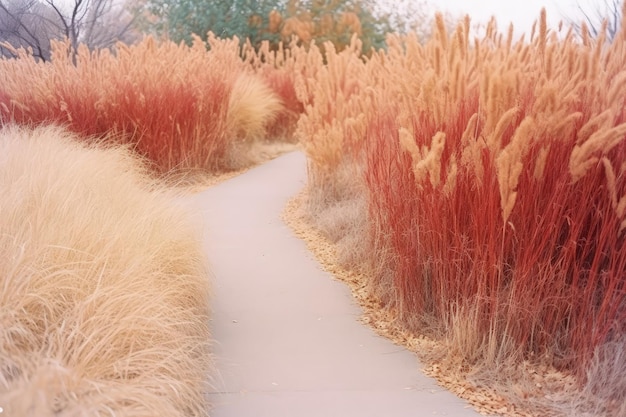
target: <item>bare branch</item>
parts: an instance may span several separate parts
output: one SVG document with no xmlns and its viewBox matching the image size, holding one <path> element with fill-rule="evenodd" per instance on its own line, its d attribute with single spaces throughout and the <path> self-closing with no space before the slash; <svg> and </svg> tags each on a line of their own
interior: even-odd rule
<svg viewBox="0 0 626 417">
<path fill-rule="evenodd" d="M 54 0 L 46 0 L 45 3 L 55 12 L 59 19 L 59 20 L 63 26 L 63 30 L 65 37 L 69 37 L 70 30 L 69 25 L 64 14 L 63 14 L 59 8 L 55 3 Z"/>
<path fill-rule="evenodd" d="M 25 46 L 33 49 L 33 54 L 43 59 L 48 59 L 50 54 L 50 39 L 68 38 L 75 54 L 79 43 L 84 43 L 90 48 L 110 47 L 120 40 L 127 41 L 137 40 L 138 36 L 132 36 L 132 30 L 134 18 L 123 5 L 123 0 L 73 0 L 69 3 L 65 0 L 0 0 L 0 42 L 6 42 L 19 48 Z M 7 56 L 13 56 L 7 48 L 2 48 L 0 54 Z"/>
<path fill-rule="evenodd" d="M 604 0 L 603 4 L 598 4 L 592 8 L 587 8 L 578 3 L 576 8 L 583 20 L 569 16 L 564 16 L 565 20 L 570 24 L 574 31 L 580 35 L 583 28 L 583 21 L 591 37 L 598 38 L 604 30 L 605 31 L 607 40 L 612 41 L 621 29 L 622 10 L 621 9 L 621 0 Z M 606 26 L 604 23 L 606 20 Z"/>
<path fill-rule="evenodd" d="M 0 30 L 0 40 L 5 41 L 12 37 L 18 41 L 19 45 L 15 46 L 27 46 L 31 48 L 33 56 L 34 56 L 45 61 L 47 59 L 47 55 L 44 50 L 45 48 L 42 44 L 40 37 L 35 34 L 33 30 L 36 26 L 29 27 L 26 23 L 24 17 L 27 13 L 28 8 L 32 7 L 32 3 L 24 6 L 24 10 L 14 12 L 10 10 L 4 2 L 0 1 L 0 9 L 7 18 L 13 22 L 14 26 L 13 30 L 4 29 L 8 26 L 3 24 Z"/>
</svg>

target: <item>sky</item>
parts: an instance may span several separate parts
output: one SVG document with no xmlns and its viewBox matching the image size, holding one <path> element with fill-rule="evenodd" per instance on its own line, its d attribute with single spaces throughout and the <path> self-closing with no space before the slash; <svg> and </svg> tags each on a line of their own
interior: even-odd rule
<svg viewBox="0 0 626 417">
<path fill-rule="evenodd" d="M 578 20 L 582 16 L 577 7 L 578 3 L 584 10 L 593 11 L 597 4 L 603 4 L 603 0 L 483 0 L 431 0 L 432 7 L 444 11 L 448 11 L 454 16 L 462 16 L 469 13 L 473 23 L 487 23 L 492 15 L 497 18 L 499 32 L 507 32 L 509 22 L 513 22 L 516 35 L 530 32 L 534 21 L 538 19 L 542 7 L 546 8 L 548 25 L 556 29 L 558 22 L 568 17 Z"/>
</svg>

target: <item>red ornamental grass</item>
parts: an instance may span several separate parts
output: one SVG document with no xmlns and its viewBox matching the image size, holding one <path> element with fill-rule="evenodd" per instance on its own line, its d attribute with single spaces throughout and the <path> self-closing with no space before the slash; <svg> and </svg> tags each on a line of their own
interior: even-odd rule
<svg viewBox="0 0 626 417">
<path fill-rule="evenodd" d="M 214 39 L 215 47 L 208 53 L 204 43 L 198 40 L 192 47 L 165 42 L 160 44 L 149 37 L 134 46 L 117 45 L 115 54 L 106 51 L 89 51 L 81 46 L 75 58 L 70 54 L 68 45 L 56 43 L 51 63 L 37 63 L 25 55 L 16 60 L 2 60 L 5 82 L 1 88 L 2 120 L 25 124 L 55 123 L 66 125 L 71 131 L 90 136 L 103 136 L 112 134 L 120 140 L 132 144 L 138 152 L 150 158 L 159 171 L 183 168 L 221 169 L 223 164 L 222 158 L 228 145 L 228 134 L 226 122 L 227 106 L 233 83 L 243 68 L 244 62 L 229 60 L 241 65 L 230 65 L 227 69 L 220 55 L 238 54 L 237 46 L 226 40 L 222 46 Z"/>
<path fill-rule="evenodd" d="M 484 38 L 470 42 L 468 18 L 450 35 L 439 17 L 434 37 L 424 46 L 412 37 L 389 37 L 387 51 L 375 53 L 365 64 L 358 55 L 330 54 L 327 65 L 320 70 L 297 132 L 305 147 L 309 162 L 309 186 L 326 190 L 317 200 L 333 202 L 344 178 L 345 166 L 362 163 L 349 180 L 356 182 L 361 171 L 367 191 L 368 213 L 369 275 L 371 292 L 405 325 L 419 334 L 427 330 L 446 339 L 453 363 L 461 356 L 474 372 L 487 371 L 486 382 L 515 380 L 522 360 L 538 360 L 578 376 L 578 380 L 604 392 L 619 405 L 624 385 L 619 357 L 626 335 L 626 251 L 622 250 L 626 233 L 626 115 L 624 103 L 626 31 L 610 44 L 601 39 L 576 39 L 571 32 L 559 37 L 547 29 L 544 13 L 530 41 L 513 42 L 513 29 L 502 37 L 491 23 Z"/>
<path fill-rule="evenodd" d="M 592 88 L 587 80 L 578 80 L 576 95 L 558 98 L 559 89 L 546 80 L 541 72 L 530 72 L 524 82 L 509 85 L 507 72 L 488 74 L 478 90 L 468 88 L 460 101 L 413 101 L 408 116 L 396 116 L 406 110 L 393 104 L 379 108 L 379 115 L 370 122 L 365 141 L 367 156 L 366 181 L 370 190 L 371 239 L 381 261 L 375 291 L 384 294 L 409 326 L 420 326 L 425 318 L 444 320 L 452 310 L 474 311 L 473 332 L 480 334 L 494 351 L 482 355 L 511 355 L 500 349 L 508 345 L 527 355 L 550 355 L 556 365 L 565 366 L 582 375 L 595 349 L 623 333 L 626 310 L 624 231 L 623 226 L 625 181 L 623 108 L 620 101 L 612 103 L 614 116 L 600 129 L 593 111 L 576 111 L 587 106 L 595 106 L 593 93 L 610 80 L 597 77 Z M 508 110 L 495 107 L 505 95 L 512 95 L 513 106 Z M 565 55 L 576 52 L 564 43 Z M 571 81 L 565 75 L 558 83 Z M 588 159 L 576 157 L 585 151 Z"/>
<path fill-rule="evenodd" d="M 469 279 L 463 284 L 452 279 L 443 281 L 437 277 L 457 275 L 459 270 L 467 270 L 467 263 L 471 261 L 468 253 L 470 240 L 481 240 L 481 236 L 470 237 L 468 233 L 475 234 L 481 230 L 461 230 L 475 224 L 466 198 L 477 199 L 481 196 L 472 193 L 455 192 L 454 182 L 461 181 L 462 173 L 457 173 L 452 151 L 453 146 L 447 142 L 440 161 L 444 175 L 442 181 L 450 181 L 443 191 L 433 186 L 428 179 L 418 186 L 410 153 L 403 150 L 396 120 L 397 110 L 392 106 L 369 123 L 364 144 L 367 156 L 365 177 L 370 193 L 370 215 L 373 238 L 379 252 L 386 253 L 391 248 L 391 259 L 384 265 L 385 271 L 379 271 L 379 276 L 391 276 L 395 295 L 386 302 L 396 305 L 401 315 L 409 322 L 420 314 L 443 317 L 451 303 L 478 293 L 478 282 Z M 461 137 L 463 121 L 469 119 L 468 115 L 455 114 L 450 120 L 445 137 Z M 423 118 L 413 124 L 414 136 L 429 135 L 428 118 Z M 415 137 L 419 143 L 426 143 L 426 137 Z M 377 286 L 385 289 L 389 283 L 381 282 Z M 497 198 L 492 204 L 496 208 L 500 208 Z M 482 199 L 479 204 L 484 207 L 488 202 Z"/>
<path fill-rule="evenodd" d="M 285 69 L 273 69 L 264 73 L 262 77 L 267 84 L 278 97 L 283 105 L 283 109 L 267 129 L 267 134 L 268 138 L 291 138 L 294 133 L 298 119 L 304 111 L 304 107 L 297 96 L 294 83 L 294 76 Z"/>
</svg>

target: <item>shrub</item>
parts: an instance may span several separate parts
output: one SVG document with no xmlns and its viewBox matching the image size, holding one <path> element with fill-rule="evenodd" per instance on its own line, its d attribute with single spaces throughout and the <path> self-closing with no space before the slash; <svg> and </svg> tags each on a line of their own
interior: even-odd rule
<svg viewBox="0 0 626 417">
<path fill-rule="evenodd" d="M 126 149 L 102 145 L 82 145 L 76 136 L 52 127 L 29 129 L 6 126 L 0 134 L 0 341 L 0 403 L 8 415 L 65 416 L 143 416 L 147 415 L 208 416 L 206 394 L 210 367 L 208 323 L 207 270 L 199 239 L 176 195 L 148 177 L 146 168 Z"/>
</svg>

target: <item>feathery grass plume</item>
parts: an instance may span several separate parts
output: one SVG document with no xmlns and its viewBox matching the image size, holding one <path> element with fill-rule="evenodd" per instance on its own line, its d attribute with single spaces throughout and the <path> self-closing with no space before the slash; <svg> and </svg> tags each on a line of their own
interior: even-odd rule
<svg viewBox="0 0 626 417">
<path fill-rule="evenodd" d="M 228 144 L 226 118 L 230 94 L 235 81 L 247 66 L 239 57 L 239 48 L 237 40 L 218 40 L 213 37 L 206 44 L 196 37 L 192 46 L 164 41 L 160 42 L 148 37 L 136 45 L 128 46 L 119 42 L 112 53 L 106 50 L 90 51 L 84 46 L 79 47 L 75 64 L 68 53 L 69 43 L 54 42 L 51 61 L 44 63 L 27 56 L 0 60 L 1 88 L 0 120 L 23 124 L 35 124 L 51 122 L 66 125 L 73 131 L 83 135 L 105 137 L 111 132 L 155 163 L 155 167 L 163 172 L 175 169 L 197 168 L 213 171 L 222 169 Z"/>
<path fill-rule="evenodd" d="M 522 161 L 528 151 L 529 142 L 532 142 L 535 122 L 532 118 L 526 117 L 520 124 L 516 130 L 509 144 L 500 152 L 496 158 L 496 170 L 501 198 L 502 216 L 504 224 L 506 224 L 515 204 L 520 176 L 524 167 Z"/>
<path fill-rule="evenodd" d="M 249 142 L 263 138 L 266 134 L 266 129 L 274 120 L 282 108 L 282 104 L 280 100 L 272 90 L 265 84 L 261 78 L 253 75 L 243 74 L 238 77 L 233 86 L 228 104 L 227 121 L 228 130 L 232 133 L 234 140 L 238 141 Z"/>
<path fill-rule="evenodd" d="M 363 103 L 353 98 L 362 88 L 362 83 L 366 79 L 364 75 L 365 63 L 361 55 L 361 42 L 354 35 L 350 46 L 337 54 L 331 42 L 324 45 L 327 64 L 318 70 L 314 85 L 310 87 L 312 106 L 305 102 L 305 112 L 299 120 L 296 135 L 306 152 L 310 163 L 311 182 L 323 187 L 323 178 L 331 175 L 345 156 L 352 158 L 352 153 L 345 154 L 344 149 L 354 149 L 358 146 L 355 142 L 361 139 L 351 134 L 355 131 L 354 122 L 360 120 L 358 116 L 365 111 Z M 312 53 L 315 57 L 320 53 L 315 48 Z M 321 178 L 316 184 L 315 176 Z"/>
<path fill-rule="evenodd" d="M 389 36 L 387 51 L 379 51 L 362 65 L 346 59 L 338 66 L 321 70 L 316 94 L 299 125 L 299 132 L 308 149 L 311 186 L 327 190 L 339 189 L 332 171 L 356 163 L 367 190 L 367 235 L 361 240 L 369 242 L 368 285 L 374 297 L 407 328 L 417 333 L 446 334 L 450 362 L 462 357 L 458 368 L 470 369 L 476 384 L 489 385 L 523 409 L 527 394 L 533 397 L 535 411 L 545 415 L 566 406 L 551 395 L 511 391 L 509 378 L 522 378 L 515 364 L 525 360 L 542 369 L 556 369 L 579 386 L 595 386 L 588 376 L 606 375 L 617 386 L 623 386 L 624 377 L 599 368 L 609 363 L 593 359 L 626 335 L 626 291 L 622 282 L 626 269 L 626 251 L 622 251 L 626 187 L 624 155 L 626 151 L 626 112 L 620 93 L 626 62 L 626 41 L 618 36 L 609 46 L 588 36 L 580 42 L 570 35 L 560 38 L 548 30 L 544 10 L 529 41 L 503 39 L 491 21 L 485 36 L 470 43 L 459 34 L 467 32 L 468 22 L 449 35 L 439 30 L 423 46 L 412 37 Z M 424 160 L 436 134 L 446 135 L 437 153 L 437 170 L 415 170 L 415 162 Z M 606 398 L 589 390 L 571 413 L 605 402 Z M 341 94 L 349 84 L 344 78 L 349 67 L 359 84 L 349 95 Z M 359 129 L 346 129 L 346 118 L 359 121 Z M 619 406 L 609 406 L 605 414 L 619 416 Z M 613 404 L 620 400 L 609 392 Z"/>
<path fill-rule="evenodd" d="M 546 162 L 550 150 L 549 145 L 546 147 L 542 147 L 539 151 L 536 158 L 535 163 L 533 174 L 535 181 L 541 181 L 544 177 Z"/>
<path fill-rule="evenodd" d="M 407 144 L 407 133 L 406 129 L 400 128 L 400 142 L 404 149 L 410 152 L 412 159 L 412 168 L 417 187 L 421 187 L 422 180 L 428 175 L 430 183 L 433 187 L 438 187 L 441 180 L 441 159 L 445 144 L 445 133 L 441 132 L 437 132 L 433 137 L 430 149 L 425 146 L 420 151 L 416 151 L 418 146 Z M 408 139 L 410 142 L 413 139 Z"/>
<path fill-rule="evenodd" d="M 207 269 L 200 239 L 179 196 L 150 178 L 146 165 L 126 149 L 103 144 L 87 145 L 75 135 L 55 127 L 40 127 L 33 129 L 6 125 L 0 133 L 0 332 L 0 402 L 6 414 L 13 416 L 126 416 L 165 415 L 187 417 L 208 416 L 207 392 L 209 373 L 211 369 Z"/>
<path fill-rule="evenodd" d="M 624 142 L 624 138 L 626 134 L 626 123 L 607 129 L 601 130 L 594 133 L 581 145 L 576 145 L 572 151 L 569 162 L 569 166 L 573 181 L 577 181 L 586 175 L 590 168 L 597 165 L 600 158 L 596 156 L 598 152 L 606 153 L 610 151 L 616 146 Z"/>
<path fill-rule="evenodd" d="M 304 112 L 304 103 L 310 100 L 308 92 L 310 80 L 314 80 L 317 69 L 321 68 L 321 54 L 315 52 L 315 47 L 309 52 L 301 45 L 297 45 L 295 38 L 286 48 L 281 42 L 277 50 L 270 50 L 269 42 L 263 42 L 257 53 L 248 42 L 243 55 L 253 57 L 250 63 L 256 75 L 260 76 L 281 100 L 283 106 L 274 121 L 267 127 L 267 135 L 269 139 L 278 138 L 295 141 L 295 132 L 300 115 Z M 320 61 L 315 63 L 310 57 L 317 57 Z"/>
<path fill-rule="evenodd" d="M 537 40 L 539 49 L 539 54 L 541 59 L 543 60 L 545 56 L 547 39 L 547 31 L 548 33 L 547 24 L 547 13 L 545 8 L 542 8 L 540 14 L 539 21 L 539 35 Z"/>
</svg>

